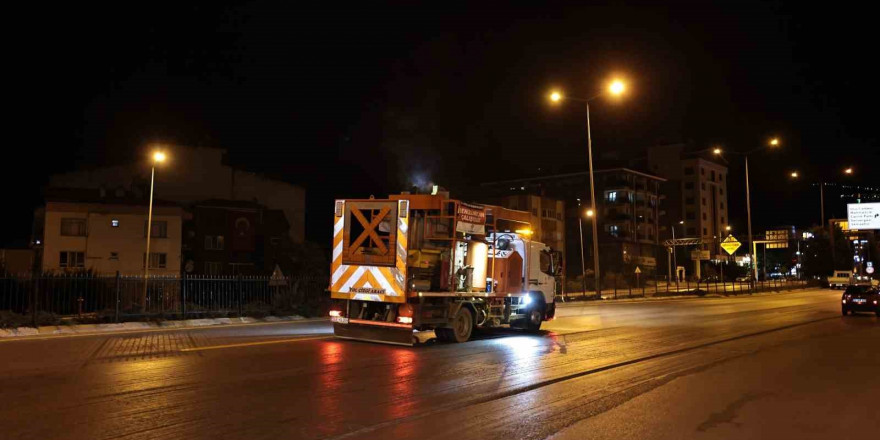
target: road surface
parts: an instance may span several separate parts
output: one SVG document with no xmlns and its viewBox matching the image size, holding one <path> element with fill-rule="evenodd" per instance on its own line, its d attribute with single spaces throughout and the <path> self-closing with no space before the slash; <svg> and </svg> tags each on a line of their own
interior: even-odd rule
<svg viewBox="0 0 880 440">
<path fill-rule="evenodd" d="M 508 330 L 487 332 L 467 344 L 437 344 L 408 348 L 332 339 L 326 321 L 2 341 L 0 347 L 0 439 L 155 439 L 159 438 L 336 439 L 418 438 L 423 439 L 740 438 L 873 438 L 880 427 L 878 400 L 880 393 L 880 324 L 874 315 L 840 317 L 839 291 L 813 290 L 771 295 L 616 303 L 582 303 L 561 308 L 558 319 L 545 325 L 546 331 L 534 336 Z"/>
</svg>

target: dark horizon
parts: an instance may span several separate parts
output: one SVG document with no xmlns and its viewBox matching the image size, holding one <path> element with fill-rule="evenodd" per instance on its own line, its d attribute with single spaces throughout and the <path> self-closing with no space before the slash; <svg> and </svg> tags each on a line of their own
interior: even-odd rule
<svg viewBox="0 0 880 440">
<path fill-rule="evenodd" d="M 49 175 L 78 167 L 142 161 L 145 145 L 157 142 L 228 149 L 230 164 L 305 186 L 307 194 L 306 237 L 320 244 L 329 241 L 328 213 L 334 197 L 382 196 L 428 180 L 460 193 L 473 184 L 571 167 L 586 169 L 584 111 L 578 105 L 550 106 L 545 96 L 555 86 L 573 95 L 589 95 L 616 74 L 628 79 L 629 92 L 620 100 L 599 100 L 590 107 L 596 159 L 613 154 L 627 159 L 649 145 L 681 142 L 744 151 L 779 135 L 784 146 L 778 151 L 755 154 L 752 160 L 753 221 L 756 228 L 788 224 L 804 226 L 818 222 L 818 193 L 809 183 L 821 180 L 880 187 L 873 163 L 879 158 L 870 105 L 879 94 L 871 86 L 868 56 L 873 38 L 868 17 L 790 2 L 751 1 L 728 5 L 688 4 L 637 7 L 615 2 L 573 7 L 534 6 L 497 8 L 486 5 L 415 5 L 393 2 L 337 9 L 331 5 L 280 6 L 257 2 L 236 7 L 200 6 L 156 6 L 132 14 L 122 8 L 64 10 L 63 21 L 48 18 L 45 38 L 21 49 L 28 74 L 21 122 L 12 129 L 37 141 L 35 146 L 16 147 L 22 158 L 3 161 L 3 187 L 15 188 L 3 220 L 2 245 L 27 242 L 32 210 Z M 744 225 L 745 213 L 741 163 L 730 163 L 731 221 Z M 788 172 L 799 170 L 801 181 L 790 184 Z M 839 176 L 846 166 L 855 166 L 855 176 Z"/>
</svg>

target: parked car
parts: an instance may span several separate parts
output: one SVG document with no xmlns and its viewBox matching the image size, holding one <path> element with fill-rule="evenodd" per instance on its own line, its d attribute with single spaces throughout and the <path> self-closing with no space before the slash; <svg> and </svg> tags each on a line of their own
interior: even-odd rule
<svg viewBox="0 0 880 440">
<path fill-rule="evenodd" d="M 853 285 L 846 288 L 842 296 L 842 308 L 841 306 L 842 315 L 853 314 L 857 312 L 873 312 L 880 318 L 880 291 L 875 287 L 868 285 Z"/>
<path fill-rule="evenodd" d="M 754 279 L 749 275 L 745 275 L 747 276 L 741 276 L 736 278 L 735 280 L 736 282 L 740 282 L 747 283 L 752 281 Z"/>
</svg>

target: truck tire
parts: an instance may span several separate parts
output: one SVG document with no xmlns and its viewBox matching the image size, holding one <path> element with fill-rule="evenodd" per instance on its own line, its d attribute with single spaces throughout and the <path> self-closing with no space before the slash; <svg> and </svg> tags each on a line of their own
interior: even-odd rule
<svg viewBox="0 0 880 440">
<path fill-rule="evenodd" d="M 529 312 L 527 317 L 525 321 L 525 329 L 529 332 L 535 333 L 539 331 L 543 320 L 544 312 L 541 307 L 534 307 Z"/>
<path fill-rule="evenodd" d="M 468 341 L 472 334 L 474 326 L 474 321 L 472 311 L 467 307 L 461 307 L 456 314 L 452 322 L 452 328 L 447 330 L 451 330 L 452 341 L 460 343 Z"/>
</svg>

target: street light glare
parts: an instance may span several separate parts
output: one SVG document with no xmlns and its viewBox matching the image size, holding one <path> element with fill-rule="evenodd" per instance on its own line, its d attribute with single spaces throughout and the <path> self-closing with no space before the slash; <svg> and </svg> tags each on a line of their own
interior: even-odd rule
<svg viewBox="0 0 880 440">
<path fill-rule="evenodd" d="M 562 96 L 559 92 L 555 91 L 551 93 L 550 96 L 551 101 L 555 102 L 559 102 L 562 98 Z"/>
<path fill-rule="evenodd" d="M 610 84 L 609 89 L 610 93 L 615 94 L 613 95 L 618 95 L 622 94 L 625 90 L 625 86 L 623 82 L 619 80 L 615 80 Z"/>
<path fill-rule="evenodd" d="M 586 216 L 589 217 L 593 217 L 594 215 L 594 211 L 591 209 L 590 209 L 586 211 Z"/>
<path fill-rule="evenodd" d="M 153 155 L 153 161 L 157 163 L 161 163 L 165 161 L 166 159 L 166 155 L 164 152 L 160 151 L 156 151 Z"/>
<path fill-rule="evenodd" d="M 792 178 L 796 178 L 800 176 L 799 175 L 797 171 L 794 171 L 790 173 L 790 175 Z"/>
<path fill-rule="evenodd" d="M 850 167 L 851 168 L 846 168 L 844 172 L 846 173 L 844 174 L 851 174 L 853 173 L 853 169 Z"/>
<path fill-rule="evenodd" d="M 732 227 L 731 229 L 731 225 L 730 227 L 729 225 L 725 227 L 726 231 L 731 231 Z"/>
<path fill-rule="evenodd" d="M 769 143 L 772 146 L 778 146 L 780 142 L 778 138 L 772 138 Z"/>
<path fill-rule="evenodd" d="M 720 155 L 722 153 L 722 149 L 717 147 L 713 149 L 713 153 L 717 155 Z"/>
</svg>

